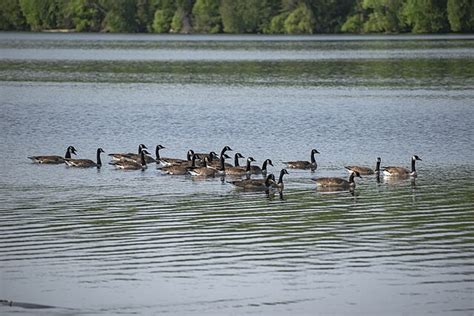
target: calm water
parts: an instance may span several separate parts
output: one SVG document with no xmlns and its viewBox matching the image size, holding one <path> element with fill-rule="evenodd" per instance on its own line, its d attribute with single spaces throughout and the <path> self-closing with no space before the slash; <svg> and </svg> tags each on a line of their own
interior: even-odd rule
<svg viewBox="0 0 474 316">
<path fill-rule="evenodd" d="M 474 36 L 371 36 L 271 37 L 247 36 L 153 36 L 4 33 L 0 35 L 0 151 L 2 155 L 0 179 L 0 299 L 53 306 L 50 310 L 0 305 L 0 313 L 20 315 L 98 315 L 135 314 L 194 315 L 212 314 L 303 315 L 326 314 L 450 314 L 469 315 L 474 313 L 474 156 Z M 277 174 L 287 160 L 308 159 L 311 148 L 319 149 L 317 172 L 289 170 L 283 197 L 238 191 L 225 181 L 164 175 L 152 165 L 145 171 L 121 172 L 106 164 L 100 171 L 32 164 L 26 156 L 44 154 L 64 154 L 67 145 L 74 145 L 82 158 L 94 158 L 98 146 L 109 152 L 135 151 L 140 142 L 152 149 L 158 144 L 166 145 L 163 155 L 184 158 L 186 150 L 218 151 L 225 145 L 260 162 L 270 157 L 276 166 L 269 171 Z M 354 194 L 317 192 L 311 177 L 347 176 L 343 166 L 351 163 L 372 166 L 379 155 L 383 165 L 408 165 L 412 154 L 419 154 L 418 179 L 394 181 L 367 176 L 359 180 Z"/>
</svg>

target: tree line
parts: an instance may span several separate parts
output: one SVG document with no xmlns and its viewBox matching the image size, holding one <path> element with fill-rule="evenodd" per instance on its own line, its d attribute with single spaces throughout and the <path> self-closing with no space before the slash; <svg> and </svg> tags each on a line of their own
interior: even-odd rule
<svg viewBox="0 0 474 316">
<path fill-rule="evenodd" d="M 157 33 L 226 33 L 297 34 L 336 33 L 423 33 L 474 32 L 474 0 L 287 0 L 0 0 L 0 30 L 9 31 L 38 31 L 64 29 L 80 32 L 117 32 L 132 33 L 136 32 Z"/>
</svg>

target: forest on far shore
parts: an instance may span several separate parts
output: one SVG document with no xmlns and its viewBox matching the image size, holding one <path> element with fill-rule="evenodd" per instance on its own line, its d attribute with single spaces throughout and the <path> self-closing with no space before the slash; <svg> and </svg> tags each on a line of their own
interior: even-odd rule
<svg viewBox="0 0 474 316">
<path fill-rule="evenodd" d="M 474 0 L 277 0 L 0 0 L 0 31 L 34 31 L 61 30 L 82 32 L 163 33 L 201 33 L 212 34 L 219 33 L 296 34 L 339 33 L 446 33 L 451 32 L 468 33 L 474 31 Z"/>
</svg>

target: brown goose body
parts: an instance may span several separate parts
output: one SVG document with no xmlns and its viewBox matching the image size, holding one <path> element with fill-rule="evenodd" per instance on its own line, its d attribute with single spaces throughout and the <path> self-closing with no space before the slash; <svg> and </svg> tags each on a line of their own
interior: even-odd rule
<svg viewBox="0 0 474 316">
<path fill-rule="evenodd" d="M 368 167 L 360 166 L 345 166 L 345 167 L 349 172 L 353 171 L 357 171 L 360 175 L 371 175 L 377 173 L 381 172 L 380 171 L 381 158 L 379 156 L 377 159 L 376 166 L 375 170 L 372 169 Z"/>
<path fill-rule="evenodd" d="M 193 176 L 202 177 L 215 177 L 218 172 L 217 170 L 213 168 L 209 168 L 207 165 L 208 161 L 208 158 L 206 157 L 203 162 L 204 165 L 200 167 L 191 168 L 187 169 L 187 172 Z"/>
<path fill-rule="evenodd" d="M 191 161 L 187 161 L 179 164 L 175 164 L 164 167 L 161 168 L 161 171 L 167 174 L 172 175 L 184 175 L 188 174 L 188 170 L 196 167 L 196 163 L 197 155 L 193 154 Z"/>
<path fill-rule="evenodd" d="M 27 157 L 33 161 L 33 162 L 41 164 L 61 164 L 65 163 L 65 159 L 67 159 L 71 158 L 71 154 L 77 155 L 76 154 L 76 149 L 72 146 L 68 146 L 66 153 L 64 157 L 55 155 L 49 155 L 31 156 Z"/>
<path fill-rule="evenodd" d="M 335 177 L 326 177 L 314 179 L 311 179 L 316 182 L 316 186 L 318 187 L 329 188 L 334 188 L 347 189 L 354 188 L 355 186 L 354 177 L 360 177 L 360 174 L 356 171 L 352 171 L 349 177 L 349 181 L 341 178 Z"/>
<path fill-rule="evenodd" d="M 269 174 L 265 179 L 247 179 L 236 181 L 230 181 L 231 184 L 239 188 L 246 190 L 256 191 L 267 190 L 274 184 L 276 183 L 275 181 L 275 177 L 273 174 Z"/>
<path fill-rule="evenodd" d="M 316 149 L 312 149 L 311 152 L 310 161 L 292 161 L 284 162 L 284 164 L 286 164 L 288 168 L 299 169 L 309 169 L 313 170 L 313 171 L 317 169 L 317 165 L 314 154 L 315 155 L 316 153 L 320 154 L 319 153 Z"/>
<path fill-rule="evenodd" d="M 383 172 L 384 176 L 393 177 L 407 177 L 411 176 L 416 177 L 417 173 L 415 168 L 415 164 L 417 160 L 423 160 L 416 155 L 413 155 L 411 159 L 411 171 L 406 168 L 398 166 L 391 166 L 385 167 L 383 168 Z"/>
<path fill-rule="evenodd" d="M 147 147 L 143 144 L 139 144 L 138 149 L 138 154 L 132 153 L 112 153 L 107 155 L 110 156 L 112 160 L 112 162 L 117 161 L 122 161 L 126 160 L 131 161 L 137 161 L 137 159 L 139 163 L 140 155 L 140 154 L 143 149 L 147 149 Z M 138 157 L 138 159 L 135 158 Z"/>
<path fill-rule="evenodd" d="M 97 154 L 96 158 L 97 160 L 95 163 L 93 160 L 87 159 L 75 159 L 67 158 L 65 159 L 65 163 L 70 167 L 88 168 L 95 167 L 100 168 L 102 165 L 100 154 L 104 152 L 102 148 L 98 148 L 97 150 Z"/>
<path fill-rule="evenodd" d="M 165 157 L 161 157 L 160 152 L 160 150 L 165 148 L 165 147 L 161 145 L 157 145 L 155 150 L 156 160 L 155 158 L 157 165 L 158 163 L 158 168 L 167 167 L 174 165 L 185 164 L 190 162 L 192 158 L 193 155 L 195 154 L 193 150 L 188 150 L 187 155 L 187 159 L 173 158 Z"/>
<path fill-rule="evenodd" d="M 145 156 L 146 154 L 150 154 L 144 148 L 141 152 L 141 157 L 140 162 L 135 161 L 131 160 L 124 160 L 118 161 L 112 164 L 118 169 L 127 170 L 144 170 L 147 168 Z"/>
</svg>

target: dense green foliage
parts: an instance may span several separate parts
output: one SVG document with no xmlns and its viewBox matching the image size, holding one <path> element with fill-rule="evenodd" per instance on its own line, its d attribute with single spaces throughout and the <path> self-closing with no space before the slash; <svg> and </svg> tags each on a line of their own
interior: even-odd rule
<svg viewBox="0 0 474 316">
<path fill-rule="evenodd" d="M 340 32 L 365 33 L 399 33 L 403 32 L 424 33 L 453 32 L 474 32 L 474 0 L 285 0 L 122 0 L 0 0 L 0 30 L 25 30 L 36 31 L 62 29 L 89 32 L 146 32 L 169 33 L 242 33 L 289 34 L 335 33 Z"/>
</svg>

